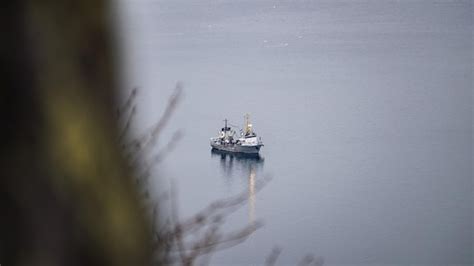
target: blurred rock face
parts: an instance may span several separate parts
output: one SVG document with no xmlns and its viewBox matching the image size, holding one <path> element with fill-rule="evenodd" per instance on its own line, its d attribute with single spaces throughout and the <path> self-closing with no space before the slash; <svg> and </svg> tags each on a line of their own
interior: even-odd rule
<svg viewBox="0 0 474 266">
<path fill-rule="evenodd" d="M 108 4 L 104 1 L 54 1 L 7 1 L 1 9 L 0 24 L 6 34 L 0 44 L 2 89 L 0 93 L 0 111 L 3 117 L 0 135 L 4 143 L 0 152 L 0 165 L 3 174 L 0 180 L 0 236 L 0 263 L 7 265 L 144 265 L 149 262 L 149 227 L 132 181 L 132 175 L 121 155 L 117 140 L 117 130 L 115 113 L 116 87 L 113 74 L 115 69 L 108 13 Z"/>
</svg>

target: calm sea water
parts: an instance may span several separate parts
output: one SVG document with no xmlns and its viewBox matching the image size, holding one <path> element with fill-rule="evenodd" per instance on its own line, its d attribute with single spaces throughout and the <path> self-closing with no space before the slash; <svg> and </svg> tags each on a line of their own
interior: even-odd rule
<svg viewBox="0 0 474 266">
<path fill-rule="evenodd" d="M 165 144 L 175 129 L 182 129 L 185 134 L 177 147 L 154 171 L 162 179 L 149 186 L 155 192 L 176 183 L 180 217 L 189 217 L 215 200 L 243 192 L 248 194 L 248 202 L 227 219 L 223 232 L 230 232 L 260 218 L 266 224 L 241 245 L 216 254 L 210 262 L 216 265 L 233 265 L 262 264 L 274 245 L 283 249 L 278 262 L 282 265 L 294 265 L 309 253 L 323 257 L 327 264 L 473 264 L 473 199 L 472 170 L 473 9 L 471 1 L 315 1 L 151 0 L 129 1 L 121 0 L 121 21 L 124 42 L 125 88 L 140 87 L 136 131 L 145 128 L 157 120 L 176 82 L 183 81 L 185 95 L 159 145 Z M 210 153 L 209 138 L 216 135 L 225 117 L 234 125 L 242 125 L 244 113 L 250 113 L 256 131 L 265 143 L 260 161 Z M 257 194 L 254 185 L 268 176 L 273 179 Z"/>
</svg>

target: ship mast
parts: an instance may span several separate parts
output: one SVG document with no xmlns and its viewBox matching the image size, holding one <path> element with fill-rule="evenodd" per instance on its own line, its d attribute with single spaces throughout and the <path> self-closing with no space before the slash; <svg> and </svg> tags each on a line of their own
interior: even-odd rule
<svg viewBox="0 0 474 266">
<path fill-rule="evenodd" d="M 249 121 L 249 115 L 248 113 L 244 116 L 245 120 L 245 134 L 249 133 L 250 129 L 249 126 L 250 122 Z"/>
</svg>

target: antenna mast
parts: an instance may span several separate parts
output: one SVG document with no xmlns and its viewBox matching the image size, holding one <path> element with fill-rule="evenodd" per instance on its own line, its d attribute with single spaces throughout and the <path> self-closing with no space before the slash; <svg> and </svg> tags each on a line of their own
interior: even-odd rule
<svg viewBox="0 0 474 266">
<path fill-rule="evenodd" d="M 245 120 L 245 132 L 246 134 L 249 133 L 250 129 L 249 128 L 249 122 L 250 124 L 249 119 L 249 115 L 248 113 L 244 116 Z"/>
</svg>

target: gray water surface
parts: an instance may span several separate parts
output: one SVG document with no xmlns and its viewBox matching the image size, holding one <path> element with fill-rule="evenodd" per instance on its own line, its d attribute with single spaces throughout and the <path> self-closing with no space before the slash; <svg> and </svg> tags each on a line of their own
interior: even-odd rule
<svg viewBox="0 0 474 266">
<path fill-rule="evenodd" d="M 283 249 L 278 261 L 282 265 L 294 265 L 309 253 L 323 257 L 326 264 L 473 264 L 472 108 L 473 70 L 473 1 L 328 1 L 152 0 L 122 1 L 122 20 L 126 69 L 125 88 L 140 87 L 137 130 L 149 127 L 160 115 L 176 81 L 183 81 L 185 95 L 160 143 L 164 144 L 174 130 L 183 128 L 185 135 L 176 148 L 155 171 L 165 180 L 152 185 L 153 191 L 173 181 L 177 186 L 180 217 L 189 217 L 215 200 L 248 191 L 248 203 L 229 218 L 223 230 L 227 232 L 240 228 L 255 220 L 264 219 L 265 225 L 241 245 L 216 254 L 210 262 L 216 265 L 261 265 L 275 244 Z M 211 154 L 208 140 L 222 127 L 224 117 L 236 125 L 242 125 L 244 113 L 250 113 L 256 131 L 264 142 L 261 161 Z M 273 177 L 261 192 L 254 193 L 252 186 L 267 176 Z"/>
</svg>

